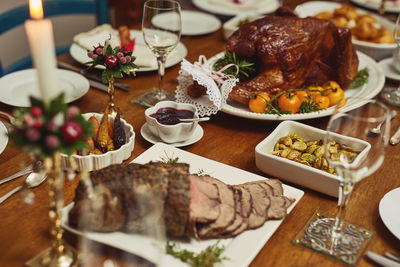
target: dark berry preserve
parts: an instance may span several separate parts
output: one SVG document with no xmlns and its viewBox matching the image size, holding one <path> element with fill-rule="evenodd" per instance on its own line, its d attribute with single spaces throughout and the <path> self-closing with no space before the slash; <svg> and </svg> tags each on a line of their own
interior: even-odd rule
<svg viewBox="0 0 400 267">
<path fill-rule="evenodd" d="M 194 112 L 189 110 L 181 109 L 177 109 L 169 107 L 164 107 L 166 108 L 161 108 L 157 110 L 157 112 L 150 115 L 152 117 L 156 119 L 160 124 L 169 125 L 173 125 L 177 124 L 181 122 L 180 119 L 184 119 L 193 118 L 194 116 Z"/>
</svg>

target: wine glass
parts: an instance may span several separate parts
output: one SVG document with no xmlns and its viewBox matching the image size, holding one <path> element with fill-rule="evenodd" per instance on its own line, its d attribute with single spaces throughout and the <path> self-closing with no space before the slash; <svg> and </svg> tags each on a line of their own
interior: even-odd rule
<svg viewBox="0 0 400 267">
<path fill-rule="evenodd" d="M 136 103 L 146 106 L 152 106 L 161 101 L 168 100 L 175 100 L 174 94 L 163 89 L 162 83 L 165 71 L 165 63 L 169 54 L 176 46 L 180 40 L 181 30 L 181 8 L 179 2 L 172 0 L 149 0 L 144 3 L 142 25 L 142 31 L 145 43 L 149 47 L 156 57 L 158 66 L 158 71 L 159 77 L 158 88 L 152 90 L 139 97 Z"/>
<path fill-rule="evenodd" d="M 300 244 L 337 259 L 348 264 L 355 265 L 372 238 L 373 232 L 344 220 L 345 216 L 345 207 L 349 200 L 355 184 L 359 181 L 375 172 L 383 163 L 385 151 L 388 144 L 390 125 L 390 111 L 386 106 L 374 100 L 355 99 L 349 98 L 347 103 L 363 103 L 360 107 L 350 110 L 344 105 L 338 105 L 330 119 L 326 131 L 322 147 L 325 159 L 328 164 L 326 168 L 333 168 L 339 179 L 339 187 L 338 208 L 334 217 L 325 215 L 318 211 L 305 227 L 304 236 L 295 239 Z M 380 124 L 382 123 L 380 132 L 374 132 L 370 130 Z"/>
<path fill-rule="evenodd" d="M 391 87 L 383 89 L 380 95 L 384 102 L 394 106 L 400 107 L 400 84 L 397 88 Z M 396 69 L 396 70 L 400 72 L 400 13 L 396 21 L 393 34 L 395 41 L 397 45 L 397 49 L 395 49 L 393 56 L 393 63 Z"/>
</svg>

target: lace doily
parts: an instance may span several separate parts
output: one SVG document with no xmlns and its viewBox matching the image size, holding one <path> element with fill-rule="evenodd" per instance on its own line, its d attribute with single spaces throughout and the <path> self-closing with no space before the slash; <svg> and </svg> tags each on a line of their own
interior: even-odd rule
<svg viewBox="0 0 400 267">
<path fill-rule="evenodd" d="M 212 68 L 204 56 L 200 56 L 199 61 L 192 64 L 184 59 L 182 60 L 178 78 L 178 85 L 175 94 L 177 102 L 189 103 L 195 105 L 200 117 L 216 114 L 226 102 L 229 94 L 238 81 L 235 77 L 223 74 L 222 70 L 230 66 L 226 66 L 222 69 L 218 71 L 213 71 Z M 197 98 L 191 98 L 187 93 L 187 88 L 195 82 L 207 88 L 206 95 L 203 95 Z"/>
</svg>

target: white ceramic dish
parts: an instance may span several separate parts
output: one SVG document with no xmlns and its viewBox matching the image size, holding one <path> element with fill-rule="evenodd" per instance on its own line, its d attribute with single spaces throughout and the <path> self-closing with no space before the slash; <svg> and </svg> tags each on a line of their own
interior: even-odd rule
<svg viewBox="0 0 400 267">
<path fill-rule="evenodd" d="M 156 118 L 155 118 L 150 115 L 157 113 L 160 109 L 167 108 L 171 108 L 177 110 L 188 110 L 193 112 L 193 118 L 199 118 L 196 107 L 194 105 L 186 103 L 180 103 L 172 101 L 163 101 L 156 104 L 156 105 L 145 110 L 145 116 L 148 128 L 152 134 L 160 138 L 163 142 L 170 143 L 174 143 L 183 142 L 190 139 L 193 135 L 197 127 L 198 123 L 197 121 L 193 122 L 181 122 L 173 125 L 169 125 L 163 124 L 158 122 Z"/>
<path fill-rule="evenodd" d="M 155 55 L 151 51 L 145 44 L 141 31 L 135 30 L 130 31 L 131 38 L 136 38 L 136 43 L 140 49 L 134 50 L 133 55 L 138 58 L 134 61 L 139 67 L 138 72 L 154 71 L 158 69 Z M 183 58 L 187 55 L 187 50 L 185 46 L 180 42 L 179 42 L 175 49 L 171 52 L 167 58 L 166 63 L 167 68 L 180 63 Z M 84 64 L 92 60 L 87 55 L 87 49 L 75 43 L 73 43 L 70 48 L 70 53 L 73 58 L 81 64 Z M 94 68 L 101 69 L 105 68 L 99 65 Z M 140 62 L 145 62 L 142 67 Z M 94 45 L 98 45 L 98 43 L 94 43 Z"/>
<path fill-rule="evenodd" d="M 199 8 L 208 12 L 215 14 L 229 16 L 234 16 L 239 14 L 243 12 L 258 12 L 264 14 L 273 13 L 279 6 L 279 0 L 252 0 L 253 2 L 258 1 L 258 2 L 253 8 L 237 5 L 230 4 L 234 2 L 227 0 L 192 0 L 193 4 Z"/>
<path fill-rule="evenodd" d="M 3 123 L 1 121 L 0 124 L 0 155 L 3 152 L 6 147 L 8 143 L 8 133 L 7 129 Z"/>
<path fill-rule="evenodd" d="M 0 102 L 17 107 L 30 107 L 30 101 L 29 97 L 33 96 L 37 98 L 41 98 L 41 93 L 39 89 L 37 74 L 36 69 L 28 69 L 11 73 L 0 78 Z M 62 92 L 65 92 L 65 101 L 68 103 L 78 99 L 87 93 L 89 89 L 89 82 L 85 77 L 78 73 L 66 70 L 57 69 L 57 86 L 54 90 L 56 96 Z"/>
<path fill-rule="evenodd" d="M 202 35 L 214 32 L 221 27 L 221 23 L 219 19 L 213 15 L 202 12 L 189 10 L 182 10 L 181 13 L 182 28 L 181 33 L 182 35 L 191 36 Z M 164 13 L 166 14 L 161 14 L 155 17 L 153 21 L 154 25 L 168 25 L 170 17 L 168 13 Z"/>
<path fill-rule="evenodd" d="M 369 68 L 369 77 L 368 82 L 361 87 L 345 91 L 345 96 L 365 99 L 369 99 L 375 97 L 380 92 L 384 85 L 385 81 L 385 75 L 381 66 L 374 60 L 361 52 L 357 52 L 359 60 L 359 70 L 365 68 Z M 232 101 L 228 100 L 226 104 L 221 108 L 222 112 L 236 116 L 245 118 L 261 120 L 271 120 L 275 121 L 292 120 L 300 120 L 324 117 L 332 114 L 334 107 L 319 111 L 300 114 L 285 114 L 280 116 L 271 114 L 264 114 L 251 112 L 245 105 Z M 344 110 L 352 110 L 362 105 L 362 103 L 356 100 L 352 101 L 348 101 Z M 222 52 L 209 59 L 209 64 L 213 64 L 219 58 L 223 57 L 224 52 Z"/>
<path fill-rule="evenodd" d="M 133 162 L 142 164 L 152 161 L 157 161 L 167 157 L 178 157 L 180 162 L 190 163 L 190 173 L 196 173 L 200 170 L 213 176 L 228 184 L 238 184 L 246 182 L 265 179 L 265 177 L 261 176 L 193 154 L 162 143 L 157 143 L 133 160 Z M 252 230 L 248 230 L 233 238 L 219 240 L 219 244 L 225 246 L 225 250 L 222 256 L 230 259 L 222 262 L 217 266 L 236 267 L 248 266 L 259 251 L 274 233 L 278 228 L 284 219 L 281 220 L 268 220 L 262 227 Z M 84 236 L 89 239 L 109 245 L 140 256 L 151 261 L 150 256 L 154 250 L 154 239 L 146 240 L 141 236 L 119 232 L 109 233 L 80 232 L 68 226 L 67 213 L 73 204 L 62 209 L 62 223 L 63 227 L 72 232 Z M 216 239 L 198 241 L 192 238 L 187 242 L 180 240 L 174 240 L 181 248 L 193 251 L 198 252 L 215 243 Z M 297 199 L 288 209 L 289 214 L 301 198 L 305 192 L 290 186 L 283 185 L 285 196 Z M 187 267 L 188 265 L 166 254 L 161 264 L 160 267 L 180 266 Z"/>
<path fill-rule="evenodd" d="M 379 204 L 379 212 L 383 222 L 388 229 L 400 240 L 400 215 L 399 211 L 400 195 L 400 188 L 396 188 L 385 194 L 385 196 L 381 200 Z"/>
<path fill-rule="evenodd" d="M 362 52 L 366 54 L 374 59 L 378 61 L 384 58 L 391 56 L 393 52 L 397 45 L 395 44 L 377 44 L 370 42 L 366 42 L 357 40 L 353 40 L 353 43 L 357 50 Z M 342 5 L 340 3 L 324 1 L 310 1 L 297 6 L 294 12 L 300 17 L 313 16 L 323 11 L 332 11 Z M 359 9 L 357 9 L 359 14 L 369 14 L 376 18 L 377 22 L 381 25 L 389 30 L 389 32 L 393 32 L 394 27 L 394 23 L 383 17 L 367 11 Z"/>
<path fill-rule="evenodd" d="M 172 143 L 168 144 L 175 147 L 181 147 L 190 145 L 195 143 L 200 140 L 203 136 L 204 132 L 202 127 L 198 124 L 192 136 L 187 140 L 180 142 Z M 143 138 L 147 141 L 153 144 L 160 143 L 158 142 L 163 142 L 159 137 L 154 135 L 150 130 L 147 123 L 144 123 L 142 127 L 140 132 Z"/>
<path fill-rule="evenodd" d="M 247 12 L 245 13 L 241 13 L 232 18 L 224 23 L 223 26 L 223 30 L 224 38 L 227 40 L 239 27 L 240 22 L 249 19 L 254 20 L 263 16 L 260 13 L 256 12 Z"/>
<path fill-rule="evenodd" d="M 269 154 L 274 150 L 274 146 L 280 138 L 286 136 L 292 131 L 305 140 L 323 140 L 326 131 L 297 122 L 293 121 L 284 121 L 279 124 L 273 132 L 256 146 L 255 151 L 255 156 L 256 166 L 262 171 L 268 174 L 282 179 L 320 192 L 334 197 L 338 197 L 339 181 L 338 176 L 326 172 L 297 162 L 284 158 Z M 362 150 L 356 159 L 364 157 L 370 148 L 370 144 L 361 140 L 340 135 L 337 135 L 337 141 L 342 144 L 351 144 L 351 148 Z"/>
<path fill-rule="evenodd" d="M 76 162 L 78 169 L 76 170 L 84 170 L 89 171 L 101 169 L 108 166 L 112 164 L 116 164 L 121 163 L 126 159 L 130 157 L 134 147 L 135 133 L 133 127 L 123 119 L 121 117 L 121 123 L 125 131 L 127 142 L 117 150 L 107 152 L 103 154 L 82 156 L 78 155 L 72 155 L 72 159 Z M 91 116 L 95 116 L 100 123 L 103 116 L 103 114 L 95 113 L 86 113 L 82 116 L 88 120 Z M 63 168 L 67 168 L 70 167 L 69 159 L 66 155 L 62 155 L 62 161 L 61 163 Z"/>
<path fill-rule="evenodd" d="M 389 57 L 391 58 L 387 58 L 380 61 L 379 64 L 382 68 L 386 77 L 392 80 L 399 81 L 400 81 L 400 72 L 396 70 L 393 64 L 393 58 Z"/>
<path fill-rule="evenodd" d="M 375 10 L 379 10 L 381 2 L 381 0 L 351 0 L 352 2 L 361 6 Z M 400 3 L 398 0 L 394 1 L 389 1 L 387 0 L 385 3 L 385 9 L 384 7 L 385 12 L 397 13 L 400 12 Z"/>
</svg>

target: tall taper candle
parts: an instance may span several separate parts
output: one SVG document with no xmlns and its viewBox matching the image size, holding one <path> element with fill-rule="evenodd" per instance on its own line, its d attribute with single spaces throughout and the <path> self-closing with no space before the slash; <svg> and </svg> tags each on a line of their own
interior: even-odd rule
<svg viewBox="0 0 400 267">
<path fill-rule="evenodd" d="M 37 70 L 40 90 L 43 101 L 47 103 L 48 101 L 56 96 L 57 77 L 56 66 L 56 58 L 52 22 L 48 19 L 43 19 L 43 12 L 41 0 L 29 0 L 30 11 L 30 15 L 32 19 L 25 22 L 25 28 L 27 35 L 34 64 L 34 66 Z"/>
</svg>

